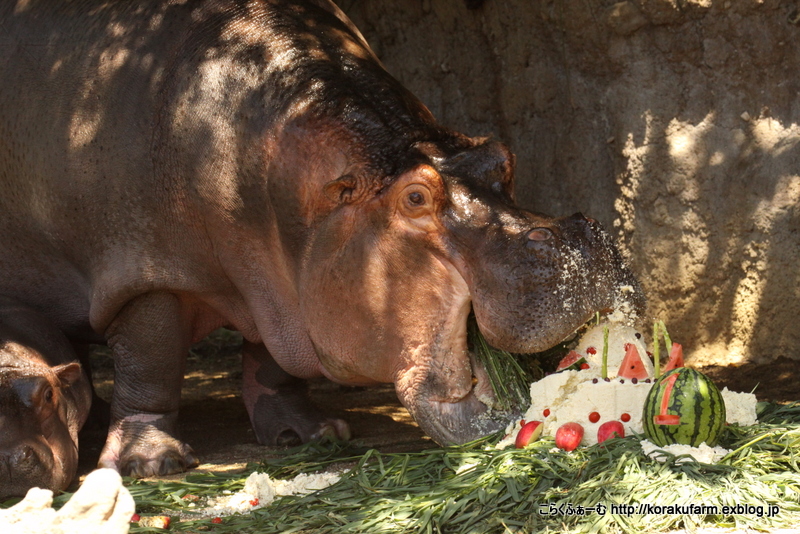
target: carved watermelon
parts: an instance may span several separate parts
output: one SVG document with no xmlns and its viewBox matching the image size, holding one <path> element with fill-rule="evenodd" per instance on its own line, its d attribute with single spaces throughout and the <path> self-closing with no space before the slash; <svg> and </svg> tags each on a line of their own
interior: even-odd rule
<svg viewBox="0 0 800 534">
<path fill-rule="evenodd" d="M 663 370 L 664 373 L 673 369 L 684 367 L 684 360 L 683 356 L 682 345 L 677 343 L 673 343 L 671 349 L 668 362 Z"/>
<path fill-rule="evenodd" d="M 584 356 L 573 350 L 572 349 L 559 363 L 556 369 L 556 373 L 563 370 L 581 370 L 589 367 Z"/>
<path fill-rule="evenodd" d="M 666 373 L 654 384 L 649 392 L 644 404 L 642 421 L 645 434 L 650 441 L 659 446 L 664 446 L 677 443 L 696 447 L 704 442 L 711 447 L 715 445 L 725 429 L 726 413 L 724 401 L 719 390 L 709 378 L 694 369 L 683 367 L 679 367 Z"/>
<path fill-rule="evenodd" d="M 646 379 L 649 375 L 642 361 L 637 348 L 634 344 L 630 343 L 625 344 L 626 353 L 617 373 L 618 377 L 629 378 Z"/>
</svg>

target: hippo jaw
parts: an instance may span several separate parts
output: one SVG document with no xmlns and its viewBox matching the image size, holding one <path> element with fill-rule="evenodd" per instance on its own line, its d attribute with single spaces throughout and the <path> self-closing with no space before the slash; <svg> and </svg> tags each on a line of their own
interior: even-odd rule
<svg viewBox="0 0 800 534">
<path fill-rule="evenodd" d="M 435 441 L 441 445 L 461 444 L 504 428 L 511 419 L 520 415 L 515 412 L 504 412 L 493 409 L 495 397 L 486 371 L 469 350 L 467 344 L 467 322 L 471 309 L 471 303 L 468 299 L 456 315 L 454 323 L 449 331 L 448 342 L 438 347 L 429 347 L 425 354 L 418 354 L 408 359 L 422 363 L 407 368 L 398 373 L 394 381 L 398 398 L 409 411 L 421 429 Z"/>
<path fill-rule="evenodd" d="M 494 403 L 494 396 L 487 373 L 467 347 L 467 321 L 472 308 L 470 296 L 466 282 L 455 272 L 453 278 L 462 300 L 460 304 L 454 305 L 437 336 L 439 343 L 426 346 L 416 346 L 402 359 L 410 363 L 396 374 L 394 381 L 398 399 L 406 408 L 423 431 L 439 444 L 446 445 L 464 443 L 504 428 L 510 419 L 519 414 L 499 412 L 490 408 Z"/>
</svg>

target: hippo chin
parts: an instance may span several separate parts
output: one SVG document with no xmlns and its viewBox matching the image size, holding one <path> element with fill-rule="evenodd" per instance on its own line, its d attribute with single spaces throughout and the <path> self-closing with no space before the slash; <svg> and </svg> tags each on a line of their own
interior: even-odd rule
<svg viewBox="0 0 800 534">
<path fill-rule="evenodd" d="M 500 142 L 466 137 L 437 125 L 429 111 L 384 70 L 358 31 L 334 4 L 325 0 L 294 1 L 224 0 L 115 2 L 46 0 L 0 7 L 5 35 L 0 41 L 0 175 L 5 192 L 0 198 L 0 293 L 20 299 L 49 316 L 74 341 L 107 342 L 115 355 L 115 378 L 109 435 L 99 463 L 137 477 L 174 472 L 198 463 L 190 447 L 178 439 L 176 424 L 185 359 L 190 345 L 221 325 L 240 330 L 247 341 L 243 354 L 243 397 L 259 442 L 271 444 L 349 434 L 348 425 L 309 404 L 301 380 L 323 375 L 343 384 L 395 383 L 398 396 L 426 432 L 439 443 L 464 442 L 503 426 L 504 416 L 488 412 L 483 400 L 491 398 L 484 371 L 471 361 L 466 342 L 466 320 L 472 309 L 486 338 L 497 347 L 525 353 L 553 346 L 599 310 L 614 305 L 622 287 L 638 287 L 599 225 L 579 215 L 557 220 L 516 208 L 513 198 L 514 158 Z"/>
<path fill-rule="evenodd" d="M 47 320 L 32 309 L 6 298 L 0 297 L 0 499 L 15 496 L 24 496 L 31 487 L 46 488 L 57 492 L 66 488 L 75 477 L 78 463 L 78 433 L 87 417 L 91 400 L 90 386 L 67 339 Z"/>
</svg>

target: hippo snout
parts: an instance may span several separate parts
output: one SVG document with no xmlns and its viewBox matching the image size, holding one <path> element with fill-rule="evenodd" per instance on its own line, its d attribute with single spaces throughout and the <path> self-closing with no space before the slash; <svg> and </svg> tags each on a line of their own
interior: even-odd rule
<svg viewBox="0 0 800 534">
<path fill-rule="evenodd" d="M 53 473 L 55 469 L 54 455 L 48 446 L 33 441 L 19 443 L 15 442 L 6 444 L 0 451 L 0 498 L 6 498 L 14 496 L 24 496 L 31 487 L 38 487 L 50 489 L 61 489 L 53 487 Z"/>
<path fill-rule="evenodd" d="M 610 236 L 597 221 L 579 213 L 565 217 L 551 218 L 523 210 L 500 209 L 495 225 L 482 228 L 480 233 L 469 227 L 453 227 L 465 244 L 462 254 L 466 259 L 472 304 L 481 330 L 492 345 L 511 352 L 532 353 L 548 349 L 561 341 L 598 311 L 624 309 L 634 316 L 644 311 L 645 301 L 636 279 L 628 268 Z"/>
</svg>

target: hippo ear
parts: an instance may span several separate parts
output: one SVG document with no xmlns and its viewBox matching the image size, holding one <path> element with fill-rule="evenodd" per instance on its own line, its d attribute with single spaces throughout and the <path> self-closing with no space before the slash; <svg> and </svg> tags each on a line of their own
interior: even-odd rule
<svg viewBox="0 0 800 534">
<path fill-rule="evenodd" d="M 478 144 L 446 159 L 441 165 L 441 172 L 451 175 L 469 179 L 498 193 L 503 193 L 514 199 L 514 177 L 515 157 L 505 145 L 499 142 L 490 140 L 481 140 Z"/>
<path fill-rule="evenodd" d="M 357 201 L 360 197 L 362 193 L 359 186 L 359 181 L 356 176 L 349 174 L 345 174 L 337 179 L 327 183 L 324 187 L 324 192 L 327 198 L 336 203 L 351 203 Z"/>
<path fill-rule="evenodd" d="M 74 384 L 80 379 L 82 374 L 81 365 L 75 361 L 70 363 L 60 365 L 53 368 L 53 371 L 60 381 L 62 387 L 69 387 Z"/>
</svg>

